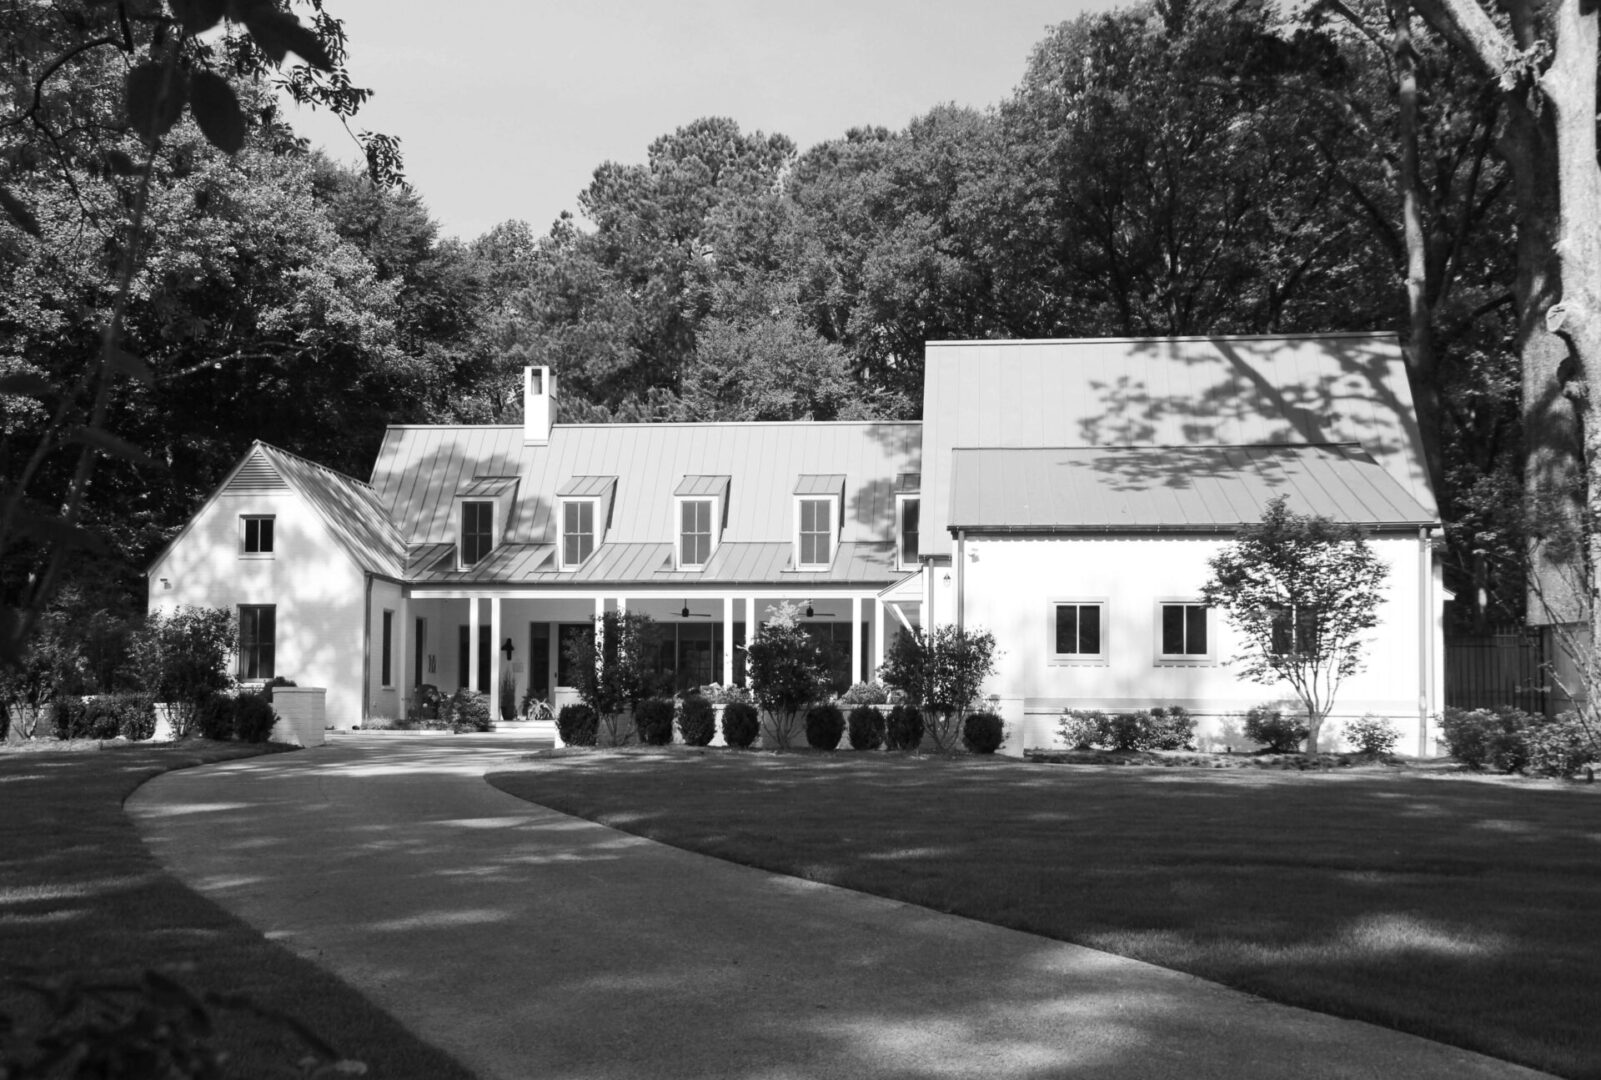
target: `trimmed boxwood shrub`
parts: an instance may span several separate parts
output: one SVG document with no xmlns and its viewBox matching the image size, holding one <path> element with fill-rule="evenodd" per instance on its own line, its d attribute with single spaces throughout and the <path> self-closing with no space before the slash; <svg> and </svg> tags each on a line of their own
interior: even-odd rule
<svg viewBox="0 0 1601 1080">
<path fill-rule="evenodd" d="M 859 705 L 852 709 L 848 717 L 848 739 L 853 750 L 878 750 L 884 744 L 885 728 L 885 721 L 881 711 L 870 705 Z"/>
<path fill-rule="evenodd" d="M 753 744 L 760 732 L 760 716 L 755 706 L 744 702 L 736 702 L 726 705 L 723 716 L 723 729 L 724 741 L 729 747 L 741 749 L 749 748 Z"/>
<path fill-rule="evenodd" d="M 921 711 L 912 705 L 901 704 L 893 707 L 886 720 L 886 745 L 889 750 L 915 751 L 921 743 L 924 731 L 924 721 Z"/>
<path fill-rule="evenodd" d="M 233 722 L 235 738 L 248 743 L 263 743 L 269 740 L 277 715 L 272 706 L 264 695 L 252 693 L 242 693 L 234 701 Z"/>
<path fill-rule="evenodd" d="M 674 716 L 673 703 L 668 699 L 650 698 L 641 701 L 634 707 L 634 721 L 639 740 L 644 745 L 660 746 L 669 744 L 672 740 Z"/>
<path fill-rule="evenodd" d="M 1595 744 L 1578 714 L 1569 710 L 1553 720 L 1530 727 L 1524 731 L 1527 754 L 1526 769 L 1530 774 L 1562 778 L 1570 777 L 1598 760 Z"/>
<path fill-rule="evenodd" d="M 1253 741 L 1263 745 L 1271 753 L 1296 753 L 1309 734 L 1309 729 L 1302 718 L 1293 714 L 1286 717 L 1283 710 L 1260 704 L 1248 710 L 1243 728 L 1245 735 Z"/>
<path fill-rule="evenodd" d="M 220 741 L 230 740 L 235 737 L 236 698 L 225 694 L 213 693 L 196 705 L 194 719 L 195 731 L 202 738 Z"/>
<path fill-rule="evenodd" d="M 990 712 L 979 712 L 968 715 L 963 721 L 963 743 L 970 752 L 977 754 L 993 754 L 1004 741 L 1004 723 L 997 714 Z"/>
<path fill-rule="evenodd" d="M 121 736 L 131 740 L 148 739 L 153 736 L 155 727 L 154 697 L 140 692 L 82 696 L 62 696 L 51 703 L 51 720 L 56 738 L 110 740 Z"/>
<path fill-rule="evenodd" d="M 596 746 L 598 731 L 598 716 L 590 706 L 580 703 L 572 703 L 563 706 L 558 715 L 556 722 L 557 729 L 563 743 L 569 746 Z"/>
<path fill-rule="evenodd" d="M 491 719 L 487 694 L 463 687 L 457 690 L 450 700 L 451 729 L 456 733 L 471 732 L 487 732 L 491 730 Z"/>
<path fill-rule="evenodd" d="M 683 699 L 678 720 L 678 728 L 685 745 L 703 747 L 711 743 L 716 733 L 716 720 L 714 707 L 706 698 L 698 694 L 690 694 Z"/>
<path fill-rule="evenodd" d="M 806 719 L 806 736 L 808 745 L 816 749 L 833 750 L 838 747 L 845 729 L 845 719 L 839 708 L 831 703 L 811 707 Z"/>
<path fill-rule="evenodd" d="M 1528 761 L 1528 749 L 1525 732 L 1538 722 L 1534 716 L 1514 708 L 1464 710 L 1447 706 L 1442 716 L 1442 734 L 1452 757 L 1475 770 L 1491 767 L 1500 771 L 1513 772 L 1522 769 Z"/>
</svg>

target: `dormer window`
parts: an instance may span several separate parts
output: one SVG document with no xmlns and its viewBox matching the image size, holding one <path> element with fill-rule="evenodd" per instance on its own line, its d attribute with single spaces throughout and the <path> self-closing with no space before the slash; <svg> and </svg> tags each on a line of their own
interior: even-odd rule
<svg viewBox="0 0 1601 1080">
<path fill-rule="evenodd" d="M 564 568 L 571 569 L 582 565 L 595 550 L 595 500 L 564 500 L 562 507 L 561 563 Z"/>
<path fill-rule="evenodd" d="M 463 501 L 461 505 L 460 560 L 463 568 L 472 567 L 489 554 L 494 545 L 494 503 L 490 501 Z"/>
<path fill-rule="evenodd" d="M 832 561 L 833 523 L 833 499 L 806 498 L 800 501 L 799 564 L 803 567 L 827 567 Z"/>
<path fill-rule="evenodd" d="M 801 475 L 795 491 L 795 565 L 798 570 L 825 570 L 831 566 L 837 546 L 840 527 L 840 505 L 842 501 L 845 477 L 841 475 Z"/>
<path fill-rule="evenodd" d="M 616 489 L 616 476 L 572 476 L 558 488 L 556 514 L 558 563 L 561 570 L 575 570 L 582 566 L 605 539 Z"/>
<path fill-rule="evenodd" d="M 675 490 L 677 535 L 675 555 L 677 570 L 697 571 L 705 569 L 719 545 L 729 493 L 730 477 L 726 475 L 685 475 Z"/>
<path fill-rule="evenodd" d="M 683 499 L 680 504 L 680 531 L 679 560 L 681 569 L 703 568 L 710 559 L 713 542 L 713 529 L 712 524 L 714 504 L 711 499 Z"/>
</svg>

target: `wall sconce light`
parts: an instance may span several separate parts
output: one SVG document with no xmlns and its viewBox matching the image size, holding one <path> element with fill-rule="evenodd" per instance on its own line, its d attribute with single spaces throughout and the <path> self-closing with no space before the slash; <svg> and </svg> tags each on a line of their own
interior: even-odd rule
<svg viewBox="0 0 1601 1080">
<path fill-rule="evenodd" d="M 515 648 L 512 640 L 509 636 L 501 646 L 501 650 L 505 655 L 506 659 L 510 661 L 513 655 Z"/>
<path fill-rule="evenodd" d="M 164 577 L 159 579 L 161 586 L 164 590 L 169 590 L 172 588 L 170 579 Z"/>
<path fill-rule="evenodd" d="M 808 619 L 814 617 L 814 609 L 812 603 L 808 601 L 805 611 L 805 615 Z"/>
<path fill-rule="evenodd" d="M 951 575 L 948 570 L 944 574 L 942 579 L 944 584 L 948 585 L 951 580 Z"/>
</svg>

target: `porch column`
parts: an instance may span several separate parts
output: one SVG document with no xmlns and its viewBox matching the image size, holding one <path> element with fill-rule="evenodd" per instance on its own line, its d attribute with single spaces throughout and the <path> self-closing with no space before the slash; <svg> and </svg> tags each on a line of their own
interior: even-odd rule
<svg viewBox="0 0 1601 1080">
<path fill-rule="evenodd" d="M 604 656 L 604 642 L 605 632 L 602 618 L 606 609 L 606 602 L 604 596 L 596 596 L 595 601 L 595 612 L 594 637 L 597 656 Z"/>
<path fill-rule="evenodd" d="M 469 598 L 468 637 L 469 648 L 468 653 L 468 672 L 458 674 L 458 685 L 476 690 L 475 682 L 480 663 L 479 650 L 479 626 L 481 617 L 480 598 L 475 595 Z"/>
<path fill-rule="evenodd" d="M 873 614 L 874 623 L 873 632 L 874 637 L 873 656 L 873 679 L 877 681 L 885 656 L 885 644 L 886 630 L 885 621 L 887 613 L 883 598 L 875 596 Z"/>
<path fill-rule="evenodd" d="M 396 712 L 398 719 L 406 716 L 407 693 L 412 685 L 410 668 L 411 662 L 409 644 L 409 603 L 402 591 L 393 616 L 398 624 L 393 630 L 391 646 L 391 677 L 396 697 Z"/>
<path fill-rule="evenodd" d="M 735 600 L 730 597 L 723 597 L 723 633 L 722 682 L 725 686 L 734 683 L 734 610 Z"/>
<path fill-rule="evenodd" d="M 850 600 L 851 608 L 851 670 L 850 681 L 853 686 L 862 681 L 862 665 L 861 650 L 862 638 L 860 625 L 862 610 L 862 604 L 860 595 L 853 595 Z"/>
<path fill-rule="evenodd" d="M 489 716 L 492 724 L 500 721 L 500 699 L 501 669 L 500 654 L 502 601 L 499 595 L 490 598 L 491 654 L 489 692 Z"/>
</svg>

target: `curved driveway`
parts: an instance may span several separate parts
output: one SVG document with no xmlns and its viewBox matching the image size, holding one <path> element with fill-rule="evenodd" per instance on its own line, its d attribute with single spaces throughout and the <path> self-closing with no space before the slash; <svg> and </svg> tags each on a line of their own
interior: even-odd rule
<svg viewBox="0 0 1601 1080">
<path fill-rule="evenodd" d="M 140 789 L 127 804 L 148 843 L 169 869 L 282 944 L 337 974 L 418 1033 L 487 1078 L 915 1078 L 1446 1078 L 1533 1077 L 1536 1073 L 1411 1036 L 1262 1001 L 1189 976 L 1032 935 L 686 853 L 519 801 L 480 779 L 540 745 L 496 736 L 339 735 L 326 747 L 165 774 Z"/>
</svg>

